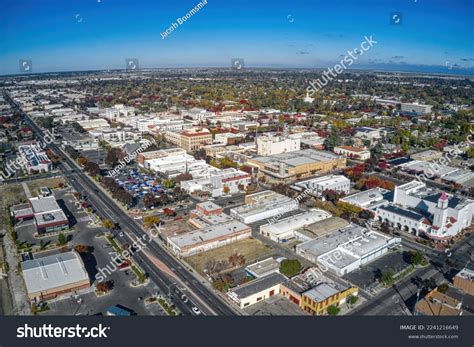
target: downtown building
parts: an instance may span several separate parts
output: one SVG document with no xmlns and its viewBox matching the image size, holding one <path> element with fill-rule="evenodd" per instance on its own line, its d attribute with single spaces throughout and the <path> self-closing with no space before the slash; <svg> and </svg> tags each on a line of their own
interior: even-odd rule
<svg viewBox="0 0 474 347">
<path fill-rule="evenodd" d="M 269 219 L 273 217 L 277 218 L 287 213 L 298 209 L 299 207 L 298 201 L 281 194 L 269 190 L 251 194 L 246 196 L 245 199 L 246 204 L 230 209 L 230 215 L 234 218 L 246 224 L 253 223 L 265 219 Z"/>
<path fill-rule="evenodd" d="M 62 295 L 75 292 L 82 289 L 86 289 L 90 287 L 90 280 L 84 264 L 79 254 L 74 251 L 56 254 L 40 258 L 36 258 L 31 260 L 26 260 L 21 263 L 21 268 L 29 299 L 32 301 L 39 302 L 46 300 L 55 298 Z"/>
<path fill-rule="evenodd" d="M 37 143 L 31 143 L 18 146 L 18 151 L 23 163 L 26 170 L 28 174 L 36 172 L 49 172 L 52 167 L 52 163 L 46 153 Z"/>
<path fill-rule="evenodd" d="M 375 218 L 401 230 L 412 233 L 418 236 L 422 234 L 436 241 L 447 241 L 471 225 L 474 213 L 474 201 L 465 198 L 447 194 L 432 188 L 427 187 L 424 182 L 414 181 L 396 187 L 394 193 L 393 203 L 383 206 L 377 208 L 376 214 Z"/>
<path fill-rule="evenodd" d="M 33 219 L 35 223 L 38 234 L 42 234 L 54 232 L 58 232 L 69 229 L 69 221 L 65 213 L 59 205 L 53 195 L 48 196 L 43 196 L 30 198 L 27 204 L 14 205 L 11 209 L 11 214 L 16 222 Z"/>
<path fill-rule="evenodd" d="M 296 151 L 252 158 L 247 161 L 247 165 L 257 168 L 259 177 L 264 177 L 270 181 L 285 182 L 294 181 L 298 179 L 315 175 L 325 174 L 335 170 L 344 168 L 346 165 L 346 158 L 327 151 L 319 151 L 310 149 Z"/>
<path fill-rule="evenodd" d="M 380 257 L 387 253 L 389 249 L 396 247 L 401 243 L 401 238 L 393 238 L 381 233 L 364 228 L 355 224 L 351 224 L 327 235 L 296 245 L 296 252 L 297 254 L 316 264 L 322 269 L 327 269 L 339 276 L 343 276 L 359 268 L 363 265 Z"/>
<path fill-rule="evenodd" d="M 220 170 L 206 163 L 206 160 L 197 160 L 183 149 L 179 148 L 173 148 L 167 149 L 140 153 L 137 159 L 139 166 L 153 170 L 171 178 L 183 173 L 188 173 L 192 175 L 193 179 L 208 178 L 212 173 L 221 171 Z"/>
<path fill-rule="evenodd" d="M 291 187 L 296 190 L 301 192 L 306 191 L 311 195 L 318 197 L 322 196 L 323 192 L 330 190 L 347 195 L 350 191 L 350 180 L 346 177 L 342 175 L 329 175 L 298 182 Z"/>
<path fill-rule="evenodd" d="M 300 138 L 290 135 L 286 136 L 264 135 L 262 136 L 258 136 L 256 141 L 257 145 L 257 154 L 261 156 L 266 156 L 300 150 Z"/>
<path fill-rule="evenodd" d="M 252 179 L 251 175 L 243 171 L 232 168 L 222 169 L 222 170 L 209 173 L 209 176 L 181 182 L 180 187 L 190 193 L 205 192 L 209 192 L 212 197 L 218 197 L 227 194 L 235 194 L 246 190 L 246 189 L 250 184 Z"/>
<path fill-rule="evenodd" d="M 198 229 L 174 235 L 167 236 L 167 244 L 175 255 L 179 257 L 184 257 L 211 250 L 247 238 L 251 236 L 251 228 L 243 223 L 239 222 L 223 212 L 222 207 L 210 201 L 198 203 L 195 210 L 190 211 L 190 217 L 188 223 Z"/>
</svg>

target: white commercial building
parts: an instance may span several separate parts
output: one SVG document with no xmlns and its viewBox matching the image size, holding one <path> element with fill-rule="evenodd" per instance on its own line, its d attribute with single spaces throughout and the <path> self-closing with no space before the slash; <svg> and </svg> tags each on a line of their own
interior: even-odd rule
<svg viewBox="0 0 474 347">
<path fill-rule="evenodd" d="M 99 128 L 89 131 L 89 133 L 94 139 L 107 141 L 110 144 L 119 143 L 117 144 L 122 144 L 130 142 L 136 142 L 143 138 L 141 132 L 137 130 L 130 127 L 118 128 L 105 127 L 103 128 Z"/>
<path fill-rule="evenodd" d="M 218 224 L 210 225 L 202 229 L 193 230 L 189 232 L 168 237 L 167 240 L 168 244 L 173 252 L 178 256 L 187 256 L 206 251 L 229 244 L 233 242 L 247 238 L 251 236 L 251 228 L 248 226 L 235 220 L 230 221 Z"/>
<path fill-rule="evenodd" d="M 281 284 L 288 279 L 279 273 L 275 272 L 266 276 L 258 278 L 254 280 L 231 289 L 226 293 L 241 309 L 257 303 L 280 293 L 280 284 Z"/>
<path fill-rule="evenodd" d="M 351 223 L 350 225 L 332 233 L 303 243 L 296 246 L 296 253 L 301 256 L 318 265 L 322 269 L 329 269 L 340 277 L 359 268 L 363 265 L 385 254 L 389 249 L 397 246 L 401 243 L 401 239 L 397 238 L 392 238 L 386 235 L 373 231 L 367 229 Z"/>
<path fill-rule="evenodd" d="M 370 159 L 371 155 L 370 151 L 364 148 L 360 148 L 349 146 L 339 146 L 334 148 L 334 153 L 343 155 L 348 158 L 361 160 L 364 161 Z"/>
<path fill-rule="evenodd" d="M 291 239 L 295 238 L 295 232 L 296 230 L 306 226 L 331 217 L 331 214 L 320 209 L 311 209 L 310 211 L 299 214 L 282 219 L 274 223 L 270 223 L 260 226 L 260 233 L 264 236 L 276 242 L 285 242 Z"/>
<path fill-rule="evenodd" d="M 381 139 L 384 134 L 384 132 L 379 129 L 367 127 L 362 127 L 357 129 L 355 134 L 354 137 L 363 140 L 367 140 L 372 142 Z"/>
<path fill-rule="evenodd" d="M 433 105 L 426 105 L 415 103 L 401 103 L 401 111 L 404 112 L 409 112 L 423 115 L 426 114 L 431 113 Z"/>
<path fill-rule="evenodd" d="M 76 122 L 86 131 L 98 128 L 107 127 L 109 126 L 109 123 L 104 119 L 99 119 L 94 119 L 80 120 Z"/>
<path fill-rule="evenodd" d="M 293 185 L 293 188 L 299 191 L 308 191 L 310 195 L 317 196 L 321 196 L 323 192 L 327 190 L 331 190 L 336 191 L 340 193 L 347 194 L 350 192 L 350 180 L 346 177 L 342 175 L 329 175 L 307 180 L 298 182 Z"/>
<path fill-rule="evenodd" d="M 214 198 L 225 194 L 234 194 L 245 190 L 251 182 L 251 175 L 243 171 L 232 168 L 228 168 L 219 171 L 211 172 L 208 177 L 181 182 L 181 188 L 191 193 L 199 191 L 209 191 Z"/>
<path fill-rule="evenodd" d="M 378 187 L 364 191 L 362 191 L 342 198 L 339 200 L 368 210 L 375 210 L 379 206 L 383 205 L 387 203 L 386 197 L 390 191 Z"/>
<path fill-rule="evenodd" d="M 283 215 L 288 212 L 298 209 L 299 205 L 297 201 L 281 194 L 271 191 L 265 191 L 246 196 L 246 200 L 250 202 L 245 205 L 237 207 L 230 210 L 230 213 L 232 217 L 244 223 L 253 223 L 257 221 Z"/>
<path fill-rule="evenodd" d="M 207 119 L 215 117 L 215 113 L 201 108 L 192 108 L 188 110 L 182 110 L 180 114 L 184 117 L 188 117 L 194 120 L 199 122 L 204 121 Z"/>
<path fill-rule="evenodd" d="M 425 183 L 417 181 L 413 181 L 396 187 L 394 193 L 393 204 L 383 207 L 378 208 L 376 216 L 381 222 L 386 222 L 408 232 L 412 232 L 417 235 L 422 231 L 429 237 L 435 240 L 442 241 L 448 240 L 464 229 L 471 225 L 474 213 L 474 201 L 461 197 L 446 194 L 446 193 L 427 187 Z"/>
<path fill-rule="evenodd" d="M 21 263 L 22 272 L 28 294 L 30 300 L 41 301 L 54 298 L 60 295 L 73 292 L 90 287 L 89 277 L 82 260 L 79 254 L 75 252 L 68 252 L 64 253 L 56 254 L 31 260 L 27 260 Z"/>
<path fill-rule="evenodd" d="M 126 106 L 122 104 L 117 104 L 113 106 L 114 107 L 104 109 L 104 117 L 110 120 L 111 121 L 117 121 L 117 118 L 134 116 L 135 112 L 135 108 L 130 106 Z"/>
<path fill-rule="evenodd" d="M 23 163 L 26 170 L 29 174 L 35 171 L 40 172 L 49 172 L 52 167 L 52 163 L 47 155 L 40 146 L 36 142 L 31 144 L 18 146 L 18 151 Z"/>
<path fill-rule="evenodd" d="M 257 136 L 257 154 L 260 155 L 265 156 L 283 153 L 295 151 L 300 150 L 300 138 L 296 137 L 288 136 L 283 136 L 266 135 L 262 136 Z"/>
<path fill-rule="evenodd" d="M 177 148 L 173 148 L 169 149 L 140 153 L 138 160 L 140 166 L 159 172 L 169 177 L 173 177 L 186 172 L 191 174 L 194 179 L 201 178 L 205 178 L 209 177 L 211 173 L 220 171 L 220 170 L 206 163 L 205 160 L 197 160 L 191 155 L 187 154 L 185 150 Z"/>
</svg>

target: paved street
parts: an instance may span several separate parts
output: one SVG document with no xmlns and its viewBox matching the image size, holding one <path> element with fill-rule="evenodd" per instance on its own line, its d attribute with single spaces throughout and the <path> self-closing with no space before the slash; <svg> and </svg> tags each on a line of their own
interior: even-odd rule
<svg viewBox="0 0 474 347">
<path fill-rule="evenodd" d="M 155 243 L 150 244 L 151 252 L 173 270 L 175 279 L 170 278 L 157 268 L 143 252 L 137 252 L 133 256 L 162 291 L 166 291 L 171 285 L 177 281 L 185 284 L 188 289 L 191 299 L 203 312 L 208 314 L 229 315 L 234 315 L 235 311 L 230 308 L 209 289 L 198 281 L 184 268 L 180 264 L 174 257 L 168 254 L 162 247 Z M 75 173 L 68 177 L 73 188 L 88 195 L 88 198 L 95 208 L 100 216 L 118 222 L 122 230 L 130 232 L 136 237 L 141 237 L 144 232 L 140 225 L 119 209 L 114 201 L 106 194 L 97 188 L 94 182 L 83 173 Z M 64 154 L 56 144 L 52 143 L 48 145 L 57 153 L 62 153 L 65 157 L 65 162 L 59 167 L 63 171 L 69 171 L 76 167 L 76 164 Z M 40 137 L 44 137 L 42 130 L 33 122 L 10 100 L 12 106 L 20 112 L 31 127 Z M 175 300 L 179 309 L 185 314 L 193 314 L 192 308 L 179 300 Z M 130 243 L 135 239 L 128 239 Z M 129 238 L 128 233 L 123 233 Z"/>
</svg>

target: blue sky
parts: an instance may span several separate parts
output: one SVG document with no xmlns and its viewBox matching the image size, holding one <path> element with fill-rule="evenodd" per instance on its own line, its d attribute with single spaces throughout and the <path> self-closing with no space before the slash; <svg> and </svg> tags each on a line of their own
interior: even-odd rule
<svg viewBox="0 0 474 347">
<path fill-rule="evenodd" d="M 139 58 L 140 67 L 229 67 L 231 58 L 243 58 L 247 67 L 330 67 L 347 51 L 359 46 L 365 35 L 372 36 L 378 43 L 360 58 L 354 68 L 384 68 L 406 70 L 414 69 L 438 72 L 474 74 L 474 1 L 464 0 L 263 0 L 209 0 L 201 10 L 171 33 L 165 40 L 160 36 L 170 25 L 198 4 L 197 0 L 162 1 L 154 0 L 0 0 L 0 75 L 18 73 L 20 59 L 32 59 L 34 72 L 125 68 L 125 58 Z M 401 25 L 390 25 L 390 13 L 401 13 Z"/>
</svg>

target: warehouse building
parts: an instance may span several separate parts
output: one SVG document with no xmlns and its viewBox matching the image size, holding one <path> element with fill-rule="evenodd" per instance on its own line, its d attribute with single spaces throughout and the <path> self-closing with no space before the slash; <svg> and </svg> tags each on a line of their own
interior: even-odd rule
<svg viewBox="0 0 474 347">
<path fill-rule="evenodd" d="M 400 238 L 392 238 L 378 232 L 372 231 L 354 224 L 351 224 L 346 227 L 337 231 L 319 238 L 305 242 L 296 246 L 296 253 L 314 263 L 318 264 L 320 268 L 324 268 L 330 270 L 339 276 L 342 276 L 352 271 L 357 269 L 362 265 L 375 259 L 383 255 L 390 249 L 402 243 Z"/>
<path fill-rule="evenodd" d="M 251 228 L 241 222 L 233 220 L 229 222 L 209 226 L 202 229 L 195 230 L 185 233 L 167 238 L 168 244 L 173 252 L 179 257 L 184 256 L 189 256 L 229 244 L 233 242 L 247 238 L 251 236 Z"/>
<path fill-rule="evenodd" d="M 320 197 L 324 191 L 331 190 L 341 193 L 346 194 L 350 193 L 350 180 L 346 177 L 342 175 L 329 175 L 298 182 L 291 187 L 299 191 L 309 191 L 309 194 Z"/>
<path fill-rule="evenodd" d="M 246 164 L 258 168 L 260 176 L 264 176 L 269 180 L 286 182 L 295 180 L 317 174 L 324 174 L 346 166 L 346 158 L 340 156 L 330 152 L 324 151 L 319 151 L 311 149 L 305 149 L 303 150 L 295 151 L 268 156 L 256 157 L 248 160 Z"/>
<path fill-rule="evenodd" d="M 379 187 L 363 191 L 362 191 L 342 198 L 339 200 L 359 207 L 368 210 L 374 210 L 378 207 L 389 203 L 388 196 L 391 192 L 385 189 Z"/>
<path fill-rule="evenodd" d="M 297 201 L 286 196 L 272 191 L 264 191 L 246 196 L 246 205 L 233 208 L 230 211 L 230 215 L 234 218 L 242 222 L 247 224 L 256 222 L 260 220 L 271 218 L 275 216 L 280 216 L 288 212 L 296 210 L 299 206 Z"/>
<path fill-rule="evenodd" d="M 27 260 L 21 263 L 22 271 L 29 298 L 33 301 L 41 301 L 54 298 L 63 294 L 91 287 L 89 277 L 82 260 L 78 253 L 71 251 L 31 260 Z"/>
<path fill-rule="evenodd" d="M 322 220 L 330 218 L 331 214 L 320 209 L 311 209 L 310 211 L 295 215 L 282 219 L 275 223 L 270 223 L 260 226 L 260 233 L 266 237 L 273 241 L 282 243 L 294 238 L 295 238 L 295 231 L 299 229 Z"/>
</svg>

